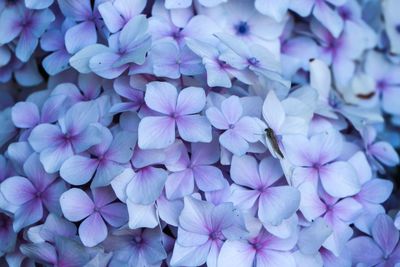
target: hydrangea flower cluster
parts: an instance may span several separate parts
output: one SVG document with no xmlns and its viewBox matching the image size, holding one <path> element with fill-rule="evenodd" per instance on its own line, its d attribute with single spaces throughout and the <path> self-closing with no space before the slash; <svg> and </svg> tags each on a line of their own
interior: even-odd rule
<svg viewBox="0 0 400 267">
<path fill-rule="evenodd" d="M 0 0 L 0 266 L 43 266 L 97 267 L 116 266 L 303 267 L 400 266 L 400 202 L 397 186 L 400 139 L 400 2 L 396 0 L 183 0 Z"/>
</svg>

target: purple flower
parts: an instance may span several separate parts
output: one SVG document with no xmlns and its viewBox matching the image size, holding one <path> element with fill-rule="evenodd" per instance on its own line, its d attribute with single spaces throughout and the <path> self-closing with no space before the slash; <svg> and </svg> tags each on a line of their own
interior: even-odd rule
<svg viewBox="0 0 400 267">
<path fill-rule="evenodd" d="M 102 132 L 102 139 L 101 143 L 94 146 L 88 150 L 92 157 L 89 157 L 81 155 L 75 155 L 67 159 L 60 168 L 60 176 L 69 183 L 73 185 L 82 185 L 93 179 L 91 186 L 92 188 L 110 185 L 111 180 L 121 173 L 124 169 L 123 164 L 128 163 L 132 156 L 133 152 L 133 144 L 135 140 L 130 132 L 117 132 L 114 137 L 112 134 L 107 128 L 104 127 L 100 128 Z"/>
<path fill-rule="evenodd" d="M 119 76 L 133 63 L 141 65 L 145 62 L 146 54 L 150 48 L 151 38 L 147 31 L 148 24 L 147 20 L 142 14 L 131 19 L 120 32 L 114 34 L 109 37 L 109 47 L 98 44 L 86 47 L 81 50 L 70 59 L 71 65 L 80 71 L 84 73 L 91 71 L 104 78 L 113 79 Z M 78 61 L 85 61 L 86 66 L 83 70 L 76 62 L 82 63 Z"/>
<path fill-rule="evenodd" d="M 47 174 L 43 168 L 39 160 L 39 156 L 36 154 L 32 154 L 25 163 L 23 167 L 26 177 L 18 176 L 11 177 L 2 182 L 0 188 L 3 195 L 7 201 L 18 207 L 14 214 L 14 218 L 13 225 L 14 231 L 18 232 L 23 228 L 29 225 L 33 224 L 42 219 L 44 212 L 44 207 L 51 212 L 60 213 L 60 208 L 58 204 L 59 197 L 66 189 L 65 183 L 61 180 L 57 180 L 55 175 Z"/>
<path fill-rule="evenodd" d="M 181 151 L 181 156 L 177 162 L 166 166 L 172 173 L 168 175 L 168 178 L 165 185 L 166 196 L 171 200 L 184 197 L 193 193 L 195 181 L 199 189 L 206 192 L 220 190 L 224 188 L 225 184 L 225 180 L 221 171 L 221 170 L 216 167 L 211 165 L 217 162 L 219 160 L 218 145 L 215 141 L 207 144 L 199 143 L 192 143 L 191 148 L 191 157 L 189 158 L 187 150 L 183 144 L 178 147 Z"/>
<path fill-rule="evenodd" d="M 63 214 L 69 220 L 75 222 L 82 221 L 78 229 L 80 238 L 83 244 L 88 247 L 93 247 L 105 240 L 108 233 L 107 226 L 104 220 L 110 225 L 114 227 L 119 227 L 128 222 L 128 213 L 125 205 L 121 203 L 113 202 L 116 198 L 116 197 L 111 188 L 107 187 L 97 188 L 92 190 L 93 200 L 82 190 L 77 188 L 73 188 L 63 193 L 60 198 L 60 203 Z"/>
<path fill-rule="evenodd" d="M 255 73 L 248 74 L 251 83 L 258 83 L 258 77 L 264 77 L 270 80 L 278 82 L 287 87 L 288 85 L 288 81 L 284 80 L 281 75 L 281 66 L 277 56 L 273 52 L 258 44 L 253 44 L 249 46 L 241 39 L 231 35 L 223 33 L 219 33 L 215 35 L 222 43 L 231 49 L 223 54 L 220 59 L 237 69 L 243 72 L 250 71 Z M 252 74 L 253 77 L 249 76 Z"/>
<path fill-rule="evenodd" d="M 284 136 L 283 142 L 287 157 L 291 163 L 296 166 L 294 170 L 291 178 L 294 185 L 299 185 L 305 181 L 310 181 L 317 189 L 318 181 L 320 181 L 323 188 L 327 193 L 334 197 L 345 197 L 353 195 L 360 191 L 360 183 L 354 168 L 346 161 L 337 160 L 342 152 L 343 141 L 341 136 L 334 129 L 326 132 L 312 136 L 310 139 L 301 135 Z"/>
<path fill-rule="evenodd" d="M 347 0 L 307 0 L 303 1 L 295 0 L 290 3 L 290 9 L 296 12 L 301 16 L 305 17 L 311 14 L 325 27 L 327 28 L 334 37 L 338 37 L 342 31 L 344 26 L 344 22 L 338 11 L 336 9 L 332 9 L 331 6 L 337 7 L 345 4 Z"/>
<path fill-rule="evenodd" d="M 349 225 L 357 219 L 362 212 L 362 208 L 361 204 L 352 198 L 345 198 L 340 200 L 330 196 L 324 192 L 318 194 L 315 190 L 314 186 L 309 182 L 306 182 L 299 186 L 299 190 L 301 193 L 300 210 L 308 221 L 312 221 L 319 217 L 323 218 L 332 231 L 332 233 L 323 244 L 325 248 L 329 249 L 331 251 L 336 255 L 340 255 L 345 248 L 346 241 L 352 236 L 353 231 Z"/>
<path fill-rule="evenodd" d="M 136 229 L 138 230 L 125 229 L 115 230 L 104 243 L 106 249 L 113 252 L 113 256 L 110 262 L 110 267 L 125 265 L 130 267 L 141 266 L 149 266 L 160 265 L 162 261 L 167 257 L 167 255 L 163 246 L 163 240 L 159 228 L 149 229 L 143 229 Z"/>
<path fill-rule="evenodd" d="M 180 137 L 185 141 L 194 142 L 210 142 L 212 138 L 211 133 L 211 126 L 205 117 L 197 114 L 203 110 L 206 102 L 206 98 L 204 90 L 198 87 L 188 87 L 183 89 L 178 95 L 177 90 L 173 85 L 165 82 L 152 82 L 147 85 L 145 97 L 145 101 L 148 107 L 157 112 L 162 116 L 152 116 L 144 117 L 139 124 L 138 135 L 138 144 L 141 149 L 156 149 L 165 148 L 170 145 L 175 141 L 175 128 L 177 126 Z"/>
<path fill-rule="evenodd" d="M 248 238 L 243 241 L 241 240 L 227 240 L 222 246 L 218 261 L 218 266 L 225 267 L 232 266 L 233 261 L 238 266 L 282 266 L 293 267 L 297 266 L 290 250 L 296 245 L 296 235 L 287 239 L 281 239 L 271 234 L 259 226 L 258 232 L 254 233 Z"/>
<path fill-rule="evenodd" d="M 80 102 L 83 102 L 97 99 L 100 95 L 102 82 L 100 78 L 93 74 L 80 74 L 78 78 L 78 84 L 76 85 L 72 83 L 63 83 L 59 84 L 52 90 L 51 95 L 56 96 L 63 96 L 68 98 L 70 102 L 70 105 L 76 104 Z"/>
<path fill-rule="evenodd" d="M 258 217 L 263 224 L 267 224 L 278 225 L 282 223 L 284 219 L 287 219 L 293 215 L 299 207 L 300 199 L 300 193 L 296 188 L 286 185 L 280 185 L 279 181 L 282 176 L 282 171 L 277 161 L 272 158 L 265 158 L 258 164 L 254 158 L 247 155 L 241 157 L 233 156 L 231 164 L 231 177 L 235 184 L 231 185 L 231 200 L 236 205 L 245 209 L 249 209 L 256 205 L 258 212 Z"/>
<path fill-rule="evenodd" d="M 171 265 L 186 266 L 199 266 L 207 262 L 207 266 L 216 266 L 219 252 L 223 243 L 226 239 L 232 240 L 239 239 L 245 235 L 246 231 L 238 211 L 233 207 L 232 203 L 225 203 L 215 206 L 208 202 L 199 200 L 192 197 L 185 197 L 184 202 L 184 207 L 179 218 L 179 224 L 177 241 L 175 243 L 173 254 L 171 260 Z"/>
<path fill-rule="evenodd" d="M 243 116 L 243 108 L 238 97 L 236 96 L 230 96 L 230 97 L 222 101 L 220 109 L 213 107 L 207 109 L 206 114 L 208 119 L 215 128 L 224 131 L 220 136 L 219 139 L 220 144 L 234 154 L 239 156 L 245 154 L 249 147 L 249 142 L 254 143 L 259 139 L 258 132 L 259 134 L 259 127 L 253 117 Z"/>
<path fill-rule="evenodd" d="M 127 77 L 119 77 L 114 82 L 114 89 L 119 96 L 128 101 L 123 101 L 112 106 L 110 112 L 116 113 L 130 111 L 134 112 L 139 110 L 144 104 L 144 90 L 142 90 L 133 84 L 132 86 L 130 83 L 130 79 Z M 142 85 L 145 87 L 145 84 Z"/>
<path fill-rule="evenodd" d="M 287 21 L 287 16 L 278 22 L 271 18 L 260 13 L 254 6 L 253 1 L 231 1 L 217 7 L 213 13 L 206 9 L 203 14 L 210 16 L 220 27 L 223 32 L 236 36 L 246 42 L 253 42 L 264 46 L 268 49 L 275 51 L 277 47 L 276 43 L 283 31 Z M 274 3 L 274 7 L 280 4 L 278 3 Z M 224 16 L 224 20 L 220 18 Z"/>
<path fill-rule="evenodd" d="M 67 25 L 69 21 L 63 23 L 60 31 L 56 28 L 46 31 L 42 36 L 40 40 L 40 44 L 41 48 L 45 51 L 52 52 L 52 53 L 45 57 L 42 63 L 44 68 L 49 75 L 55 75 L 69 68 L 69 60 L 71 56 L 67 50 L 65 45 L 64 36 L 66 29 Z"/>
<path fill-rule="evenodd" d="M 399 232 L 395 227 L 392 220 L 388 215 L 380 214 L 376 218 L 374 223 L 371 228 L 372 238 L 367 236 L 360 236 L 354 238 L 348 242 L 348 246 L 352 255 L 353 263 L 359 264 L 363 264 L 366 266 L 394 266 L 400 262 Z"/>
<path fill-rule="evenodd" d="M 135 0 L 131 1 L 127 0 L 114 0 L 112 1 L 108 1 L 101 3 L 98 7 L 99 12 L 102 17 L 105 24 L 110 32 L 114 33 L 122 29 L 129 20 L 139 14 L 143 11 L 146 5 L 146 0 Z"/>
<path fill-rule="evenodd" d="M 75 153 L 79 153 L 84 151 L 93 145 L 99 143 L 101 140 L 101 134 L 97 126 L 92 124 L 99 120 L 99 116 L 98 107 L 96 102 L 81 102 L 73 106 L 66 112 L 65 116 L 59 119 L 59 124 L 55 125 L 46 123 L 40 124 L 33 129 L 28 139 L 29 143 L 35 151 L 40 153 L 40 159 L 46 171 L 50 173 L 53 173 L 59 170 L 62 164 Z"/>
<path fill-rule="evenodd" d="M 376 41 L 375 39 L 371 40 L 369 34 L 364 31 L 362 27 L 354 23 L 346 23 L 343 32 L 336 38 L 327 30 L 323 26 L 316 22 L 317 23 L 311 23 L 311 29 L 317 38 L 322 47 L 320 58 L 328 64 L 332 64 L 332 70 L 336 85 L 340 88 L 347 86 L 355 71 L 355 60 L 359 59 L 365 50 L 374 46 Z"/>
<path fill-rule="evenodd" d="M 65 96 L 52 96 L 47 99 L 43 104 L 40 113 L 39 108 L 34 102 L 18 102 L 13 106 L 11 115 L 14 125 L 19 128 L 26 129 L 30 129 L 42 123 L 52 123 L 58 120 L 59 116 L 63 111 L 62 105 L 65 100 Z"/>
<path fill-rule="evenodd" d="M 360 192 L 353 196 L 356 201 L 362 205 L 362 213 L 354 222 L 355 226 L 360 230 L 366 233 L 369 233 L 372 224 L 376 216 L 380 213 L 384 213 L 385 211 L 381 204 L 387 200 L 392 192 L 393 188 L 393 183 L 387 180 L 375 178 L 372 175 L 372 171 L 370 166 L 364 153 L 358 152 L 349 159 L 349 163 L 352 164 L 356 171 L 362 185 Z"/>
<path fill-rule="evenodd" d="M 164 187 L 166 179 L 168 174 L 164 169 L 148 166 L 138 170 L 133 176 L 129 183 L 127 184 L 126 191 L 127 198 L 133 203 L 143 205 L 148 205 L 153 204 L 156 199 L 160 196 Z"/>
<path fill-rule="evenodd" d="M 94 3 L 94 7 L 92 7 L 91 2 L 92 1 L 86 0 L 79 1 L 75 0 L 58 0 L 58 4 L 61 11 L 66 18 L 76 23 L 66 31 L 65 36 L 65 45 L 67 50 L 70 54 L 74 54 L 83 48 L 89 45 L 93 44 L 97 42 L 97 37 L 96 24 L 98 24 L 100 20 L 100 15 L 97 9 L 98 4 L 102 1 L 96 0 Z M 86 38 L 82 38 L 83 35 Z"/>
<path fill-rule="evenodd" d="M 381 104 L 384 111 L 391 114 L 400 115 L 400 109 L 398 105 L 394 101 L 400 97 L 400 80 L 397 74 L 400 70 L 399 66 L 392 64 L 384 58 L 381 54 L 372 51 L 367 54 L 364 66 L 365 72 L 374 80 L 375 86 L 375 91 L 377 95 L 382 97 Z"/>
<path fill-rule="evenodd" d="M 71 266 L 72 267 L 84 266 L 90 259 L 90 254 L 85 250 L 87 249 L 74 240 L 60 237 L 57 237 L 55 241 L 54 245 L 46 242 L 37 243 L 23 244 L 20 247 L 22 253 L 28 257 L 37 261 L 38 262 L 48 265 L 63 267 Z"/>
<path fill-rule="evenodd" d="M 364 128 L 363 135 L 363 139 L 366 152 L 367 155 L 372 162 L 378 170 L 384 170 L 380 163 L 389 166 L 396 166 L 400 162 L 399 156 L 390 143 L 382 141 L 375 142 L 377 134 L 376 130 L 373 127 L 369 126 Z"/>
<path fill-rule="evenodd" d="M 161 7 L 162 3 L 158 3 L 156 2 L 153 7 L 153 15 L 149 20 L 149 30 L 154 41 L 173 39 L 182 47 L 188 37 L 189 38 L 201 40 L 208 40 L 212 34 L 218 32 L 218 27 L 214 21 L 208 17 L 203 15 L 199 15 L 193 16 L 190 11 L 190 17 L 185 19 L 179 19 L 180 16 L 174 16 L 174 11 L 169 12 Z M 186 17 L 189 14 L 185 14 Z"/>
<path fill-rule="evenodd" d="M 156 76 L 162 77 L 166 77 L 176 79 L 184 75 L 189 76 L 201 74 L 204 70 L 201 64 L 201 59 L 195 54 L 186 46 L 180 47 L 178 45 L 175 41 L 166 40 L 164 41 L 159 41 L 153 44 L 150 54 L 153 66 L 153 71 Z M 169 53 L 165 53 L 165 51 L 169 51 Z"/>
<path fill-rule="evenodd" d="M 53 13 L 49 9 L 39 10 L 30 10 L 25 8 L 21 5 L 17 5 L 6 8 L 0 15 L 0 23 L 2 26 L 0 30 L 0 44 L 6 44 L 12 41 L 19 36 L 15 52 L 15 56 L 23 62 L 27 62 L 33 53 L 38 44 L 38 40 L 49 25 L 55 18 Z"/>
</svg>

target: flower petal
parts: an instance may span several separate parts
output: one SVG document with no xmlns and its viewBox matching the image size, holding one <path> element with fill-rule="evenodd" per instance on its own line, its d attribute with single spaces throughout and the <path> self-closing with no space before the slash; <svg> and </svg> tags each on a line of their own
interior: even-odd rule
<svg viewBox="0 0 400 267">
<path fill-rule="evenodd" d="M 72 188 L 61 195 L 60 199 L 60 203 L 62 211 L 64 215 L 68 220 L 73 221 L 79 221 L 90 215 L 94 210 L 94 206 L 93 202 L 83 190 L 76 188 Z"/>
<path fill-rule="evenodd" d="M 396 229 L 392 220 L 388 215 L 384 214 L 379 214 L 376 218 L 371 230 L 374 240 L 380 247 L 384 252 L 385 256 L 391 254 L 399 240 L 399 231 Z"/>
<path fill-rule="evenodd" d="M 138 133 L 138 146 L 142 149 L 158 149 L 165 148 L 174 143 L 175 139 L 175 120 L 169 117 L 144 117 L 139 124 Z"/>
<path fill-rule="evenodd" d="M 36 190 L 32 184 L 29 180 L 23 177 L 18 176 L 14 176 L 9 178 L 2 182 L 0 188 L 2 193 L 6 200 L 13 204 L 17 205 L 21 205 L 29 201 L 35 197 Z"/>
<path fill-rule="evenodd" d="M 176 111 L 178 114 L 183 115 L 198 113 L 202 111 L 206 103 L 206 96 L 203 88 L 197 87 L 187 87 L 180 92 L 178 98 L 177 97 Z"/>
<path fill-rule="evenodd" d="M 32 128 L 38 124 L 40 120 L 40 116 L 38 108 L 34 103 L 28 102 L 17 102 L 12 108 L 12 112 L 11 114 L 14 125 L 20 128 Z"/>
<path fill-rule="evenodd" d="M 345 197 L 357 194 L 361 188 L 357 175 L 354 169 L 348 162 L 338 161 L 333 163 L 323 166 L 319 171 L 321 183 L 327 193 L 334 197 Z"/>
<path fill-rule="evenodd" d="M 132 180 L 128 185 L 127 190 L 128 198 L 134 203 L 145 205 L 151 204 L 160 196 L 165 184 L 167 177 L 167 172 L 163 169 L 151 167 L 147 167 L 142 169 L 136 174 Z"/>
<path fill-rule="evenodd" d="M 280 224 L 283 220 L 288 218 L 294 214 L 298 208 L 300 203 L 300 195 L 299 191 L 295 188 L 290 186 L 280 186 L 278 187 L 274 187 L 268 188 L 265 192 L 261 194 L 259 201 L 259 209 L 258 214 L 261 221 L 264 222 L 271 223 L 272 225 L 276 225 Z"/>
<path fill-rule="evenodd" d="M 190 142 L 207 142 L 205 143 L 211 142 L 212 138 L 212 132 L 211 126 L 207 119 L 203 116 L 197 114 L 195 115 L 189 115 L 178 117 L 176 121 L 178 130 L 180 135 L 183 140 Z"/>
<path fill-rule="evenodd" d="M 253 262 L 255 257 L 256 252 L 251 245 L 245 242 L 237 241 L 233 241 L 227 240 L 223 245 L 220 252 L 218 259 L 218 267 L 231 267 L 233 262 L 238 266 L 253 266 Z"/>
<path fill-rule="evenodd" d="M 83 244 L 88 247 L 93 247 L 100 243 L 106 239 L 108 233 L 106 224 L 105 223 L 101 216 L 98 212 L 95 212 L 83 221 L 80 226 L 78 231 L 79 233 L 80 238 Z"/>
<path fill-rule="evenodd" d="M 75 185 L 82 185 L 88 182 L 92 177 L 97 168 L 98 164 L 97 160 L 85 157 L 79 155 L 75 155 L 67 159 L 62 165 L 60 169 L 60 176 L 66 181 L 70 184 Z"/>
<path fill-rule="evenodd" d="M 170 115 L 175 111 L 176 103 L 178 95 L 176 88 L 172 84 L 165 82 L 152 82 L 146 85 L 145 103 L 152 109 L 161 113 Z"/>
</svg>

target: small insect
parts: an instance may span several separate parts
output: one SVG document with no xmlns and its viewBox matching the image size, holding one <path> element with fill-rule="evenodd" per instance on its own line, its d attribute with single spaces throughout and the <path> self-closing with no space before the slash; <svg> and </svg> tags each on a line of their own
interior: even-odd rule
<svg viewBox="0 0 400 267">
<path fill-rule="evenodd" d="M 361 99 L 368 99 L 372 98 L 375 94 L 375 92 L 370 92 L 372 93 L 364 94 L 357 94 L 356 96 Z"/>
<path fill-rule="evenodd" d="M 265 130 L 266 136 L 268 140 L 276 154 L 280 156 L 283 160 L 284 157 L 282 151 L 280 150 L 277 138 L 272 128 L 267 127 Z"/>
</svg>

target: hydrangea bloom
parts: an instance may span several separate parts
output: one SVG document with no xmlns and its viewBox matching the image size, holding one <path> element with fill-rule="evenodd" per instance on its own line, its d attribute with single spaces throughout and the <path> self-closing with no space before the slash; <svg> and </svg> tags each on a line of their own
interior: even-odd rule
<svg viewBox="0 0 400 267">
<path fill-rule="evenodd" d="M 399 242 L 400 212 L 397 181 L 400 143 L 400 79 L 400 34 L 399 3 L 395 0 L 122 0 L 0 0 L 0 266 L 60 266 L 89 267 L 186 266 L 301 267 L 400 266 Z"/>
</svg>

